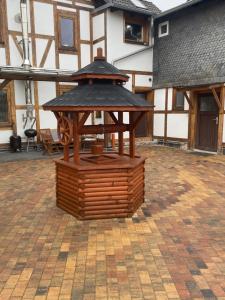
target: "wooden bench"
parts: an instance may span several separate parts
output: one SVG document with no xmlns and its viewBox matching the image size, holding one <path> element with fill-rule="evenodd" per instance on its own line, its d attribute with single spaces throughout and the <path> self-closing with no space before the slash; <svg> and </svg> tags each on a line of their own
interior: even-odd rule
<svg viewBox="0 0 225 300">
<path fill-rule="evenodd" d="M 50 155 L 56 152 L 60 152 L 62 149 L 62 147 L 57 137 L 57 131 L 56 129 L 52 129 L 46 128 L 48 129 L 40 129 L 40 135 L 41 141 L 43 145 L 43 154 L 47 153 Z"/>
</svg>

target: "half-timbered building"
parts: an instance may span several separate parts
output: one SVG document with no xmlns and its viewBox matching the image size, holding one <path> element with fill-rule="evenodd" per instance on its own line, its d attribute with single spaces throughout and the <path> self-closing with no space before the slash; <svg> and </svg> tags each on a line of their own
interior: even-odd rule
<svg viewBox="0 0 225 300">
<path fill-rule="evenodd" d="M 154 117 L 154 138 L 165 143 L 174 142 L 178 142 L 185 145 L 190 149 L 196 149 L 215 152 L 222 152 L 225 144 L 224 102 L 225 96 L 225 53 L 224 49 L 225 35 L 225 2 L 220 0 L 191 0 L 180 6 L 158 15 L 155 19 L 154 74 L 154 85 L 155 93 L 154 102 L 155 106 Z"/>
<path fill-rule="evenodd" d="M 96 55 L 97 48 L 103 48 L 103 53 L 108 61 L 130 77 L 126 84 L 126 88 L 141 95 L 147 102 L 152 100 L 153 37 L 152 33 L 153 23 L 153 18 L 160 10 L 150 2 L 139 0 L 114 1 L 102 0 L 93 1 L 84 0 L 0 0 L 1 9 L 0 14 L 0 141 L 1 147 L 6 146 L 12 134 L 20 135 L 25 142 L 24 130 L 33 126 L 38 132 L 42 128 L 56 128 L 56 121 L 52 113 L 42 110 L 43 103 L 72 88 L 74 84 L 70 78 L 72 73 L 89 64 Z M 140 126 L 138 136 L 152 136 L 152 116 L 149 114 Z M 104 122 L 104 114 L 99 112 L 88 120 L 97 124 Z"/>
</svg>

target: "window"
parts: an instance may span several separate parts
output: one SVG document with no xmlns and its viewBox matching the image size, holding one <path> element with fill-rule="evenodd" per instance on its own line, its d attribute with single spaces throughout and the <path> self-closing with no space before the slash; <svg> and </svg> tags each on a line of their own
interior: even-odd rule
<svg viewBox="0 0 225 300">
<path fill-rule="evenodd" d="M 160 24 L 159 25 L 159 29 L 158 36 L 161 37 L 167 36 L 169 33 L 169 22 L 167 21 L 168 22 L 164 22 Z"/>
<path fill-rule="evenodd" d="M 58 45 L 60 50 L 64 50 L 75 51 L 76 49 L 76 31 L 75 33 L 76 25 L 76 15 L 74 14 L 72 15 L 68 13 L 60 13 L 58 17 L 59 37 L 59 45 Z"/>
<path fill-rule="evenodd" d="M 10 125 L 10 114 L 8 94 L 6 90 L 1 90 L 0 93 L 0 126 Z"/>
<path fill-rule="evenodd" d="M 146 18 L 138 18 L 132 15 L 125 14 L 125 34 L 124 32 L 125 38 L 124 37 L 125 41 L 127 43 L 146 44 L 146 46 L 149 42 L 149 26 L 148 22 Z"/>
<path fill-rule="evenodd" d="M 175 90 L 174 89 L 173 100 L 173 110 L 184 110 L 185 99 L 184 94 L 185 93 Z"/>
</svg>

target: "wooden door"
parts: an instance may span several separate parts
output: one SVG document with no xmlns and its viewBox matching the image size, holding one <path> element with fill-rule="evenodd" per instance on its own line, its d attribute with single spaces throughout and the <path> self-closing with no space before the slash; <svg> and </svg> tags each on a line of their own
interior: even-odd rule
<svg viewBox="0 0 225 300">
<path fill-rule="evenodd" d="M 138 137 L 147 137 L 148 135 L 148 118 L 146 113 L 141 120 L 136 128 L 135 132 L 135 136 Z M 147 101 L 147 93 L 135 93 L 138 95 L 143 98 Z M 140 115 L 140 112 L 135 112 L 134 116 L 136 120 L 136 118 Z"/>
<path fill-rule="evenodd" d="M 218 135 L 218 122 L 219 112 L 218 107 L 214 98 L 213 94 L 209 93 L 207 94 L 199 94 L 198 97 L 198 114 L 197 121 L 196 144 L 196 148 L 207 151 L 217 151 Z"/>
</svg>

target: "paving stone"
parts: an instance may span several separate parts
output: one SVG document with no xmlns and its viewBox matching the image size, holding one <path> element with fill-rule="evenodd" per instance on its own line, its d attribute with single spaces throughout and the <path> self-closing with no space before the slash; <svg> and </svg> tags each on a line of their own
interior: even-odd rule
<svg viewBox="0 0 225 300">
<path fill-rule="evenodd" d="M 225 300 L 225 187 L 225 156 L 205 156 L 190 154 L 181 150 L 158 147 L 150 147 L 144 144 L 137 149 L 146 159 L 146 201 L 131 219 L 117 219 L 80 222 L 55 206 L 55 167 L 52 159 L 9 162 L 0 164 L 0 300 L 15 299 L 85 299 L 172 299 L 214 299 Z"/>
</svg>

